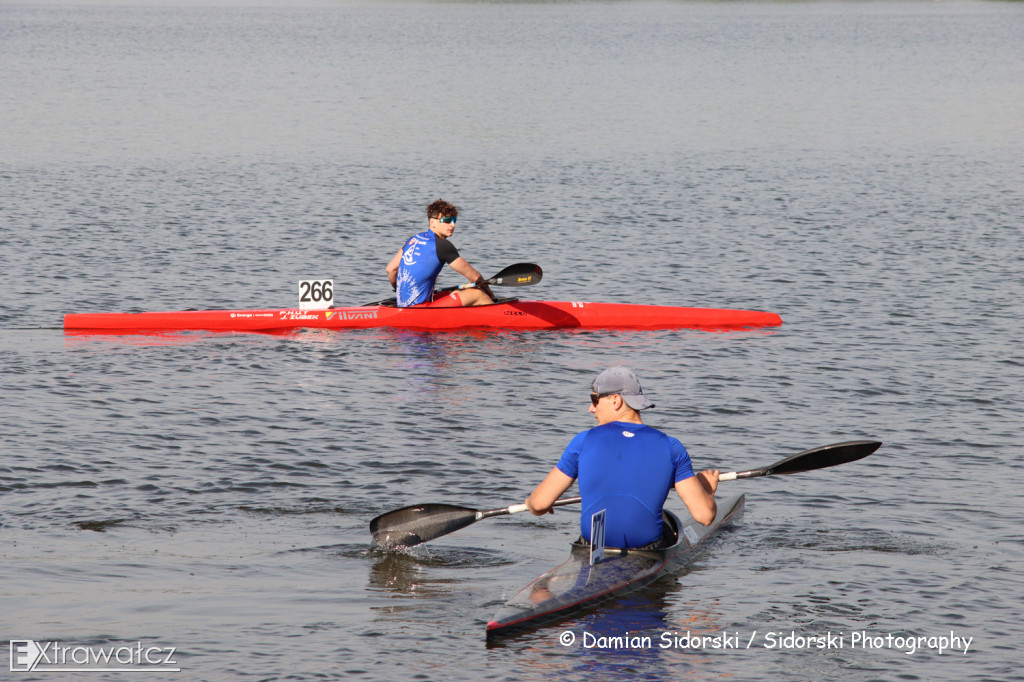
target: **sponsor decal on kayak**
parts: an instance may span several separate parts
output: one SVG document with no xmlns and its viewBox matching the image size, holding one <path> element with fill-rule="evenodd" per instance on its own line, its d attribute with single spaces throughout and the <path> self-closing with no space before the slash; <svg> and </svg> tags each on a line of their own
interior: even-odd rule
<svg viewBox="0 0 1024 682">
<path fill-rule="evenodd" d="M 378 318 L 378 310 L 374 309 L 370 310 L 343 310 L 332 310 L 326 311 L 325 319 L 329 320 L 336 315 L 339 320 L 373 320 Z"/>
<path fill-rule="evenodd" d="M 691 547 L 696 545 L 701 541 L 699 536 L 692 526 L 685 526 L 683 529 L 683 534 Z"/>
<path fill-rule="evenodd" d="M 246 318 L 269 317 L 273 317 L 273 312 L 232 312 L 230 316 L 232 318 Z"/>
<path fill-rule="evenodd" d="M 339 309 L 323 311 L 289 309 L 279 311 L 281 320 L 294 321 L 313 321 L 321 319 L 329 320 L 333 317 L 340 320 L 376 320 L 379 312 L 375 309 L 368 310 L 354 309 Z"/>
<path fill-rule="evenodd" d="M 320 315 L 319 311 L 310 311 L 291 309 L 279 311 L 280 317 L 281 320 L 294 321 L 312 321 L 320 319 Z"/>
</svg>

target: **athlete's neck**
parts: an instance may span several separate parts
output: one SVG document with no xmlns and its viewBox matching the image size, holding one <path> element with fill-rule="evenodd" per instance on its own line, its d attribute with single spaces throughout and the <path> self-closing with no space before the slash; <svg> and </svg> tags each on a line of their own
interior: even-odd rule
<svg viewBox="0 0 1024 682">
<path fill-rule="evenodd" d="M 627 407 L 623 410 L 621 410 L 611 415 L 605 420 L 598 420 L 600 425 L 613 422 L 619 422 L 641 424 L 643 423 L 639 412 Z"/>
</svg>

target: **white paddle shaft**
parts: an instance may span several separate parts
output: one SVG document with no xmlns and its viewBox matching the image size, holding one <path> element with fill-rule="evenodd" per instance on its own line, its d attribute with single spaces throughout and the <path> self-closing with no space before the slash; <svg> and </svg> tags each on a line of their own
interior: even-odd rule
<svg viewBox="0 0 1024 682">
<path fill-rule="evenodd" d="M 563 506 L 581 503 L 581 497 L 573 497 L 571 498 L 561 498 L 552 503 L 552 507 Z M 504 511 L 510 514 L 518 513 L 528 511 L 528 507 L 525 503 L 510 506 Z"/>
</svg>

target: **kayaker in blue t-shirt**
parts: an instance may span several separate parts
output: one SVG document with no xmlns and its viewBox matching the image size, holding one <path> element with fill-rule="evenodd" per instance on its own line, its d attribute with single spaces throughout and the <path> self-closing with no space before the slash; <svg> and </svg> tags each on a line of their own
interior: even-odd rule
<svg viewBox="0 0 1024 682">
<path fill-rule="evenodd" d="M 662 541 L 662 510 L 668 494 L 674 488 L 694 519 L 703 525 L 712 524 L 717 512 L 714 496 L 719 481 L 719 470 L 710 469 L 694 474 L 688 453 L 678 440 L 642 423 L 639 411 L 655 406 L 643 393 L 637 377 L 626 367 L 613 367 L 601 373 L 592 384 L 590 412 L 595 415 L 598 426 L 580 433 L 571 440 L 558 463 L 525 502 L 535 516 L 553 512 L 552 504 L 578 479 L 582 499 L 581 535 L 590 542 L 591 516 L 602 509 L 606 510 L 605 544 L 610 547 L 633 548 L 656 548 Z"/>
<path fill-rule="evenodd" d="M 421 305 L 441 307 L 451 307 L 485 305 L 493 303 L 493 295 L 483 276 L 467 262 L 449 240 L 455 229 L 458 212 L 457 207 L 439 198 L 427 207 L 428 229 L 411 237 L 386 266 L 388 277 L 397 294 L 398 307 Z M 435 298 L 435 280 L 446 262 L 455 271 L 467 278 L 474 287 L 455 291 Z"/>
</svg>

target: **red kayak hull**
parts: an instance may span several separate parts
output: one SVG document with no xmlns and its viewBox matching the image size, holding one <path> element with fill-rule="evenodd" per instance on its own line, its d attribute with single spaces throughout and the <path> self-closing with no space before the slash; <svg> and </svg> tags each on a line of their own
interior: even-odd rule
<svg viewBox="0 0 1024 682">
<path fill-rule="evenodd" d="M 183 311 L 128 313 L 71 313 L 64 316 L 64 330 L 103 332 L 207 331 L 266 332 L 299 328 L 351 329 L 386 327 L 406 329 L 443 331 L 485 328 L 518 329 L 589 328 L 622 329 L 658 329 L 685 328 L 719 330 L 780 326 L 783 320 L 775 313 L 756 311 L 587 302 L 513 300 L 491 305 L 467 308 L 399 308 L 376 305 L 315 310 L 284 309 Z"/>
</svg>

